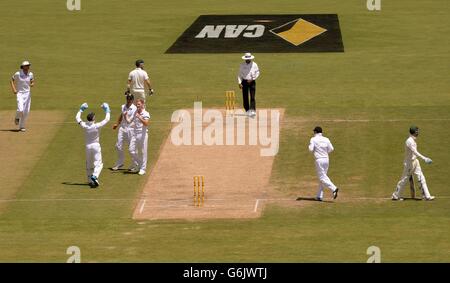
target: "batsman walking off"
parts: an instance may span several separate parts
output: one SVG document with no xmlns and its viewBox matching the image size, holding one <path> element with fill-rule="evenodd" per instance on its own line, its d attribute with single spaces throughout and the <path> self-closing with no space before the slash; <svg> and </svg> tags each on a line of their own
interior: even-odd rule
<svg viewBox="0 0 450 283">
<path fill-rule="evenodd" d="M 100 142 L 99 141 L 100 129 L 108 123 L 110 119 L 110 109 L 108 103 L 103 103 L 101 106 L 106 114 L 105 119 L 99 123 L 95 123 L 95 113 L 92 112 L 87 115 L 87 122 L 82 121 L 81 116 L 82 112 L 88 108 L 88 103 L 83 103 L 80 108 L 76 116 L 76 120 L 79 125 L 85 130 L 86 154 L 86 171 L 89 185 L 94 188 L 99 186 L 99 181 L 98 179 L 102 170 L 103 166 Z"/>
<path fill-rule="evenodd" d="M 13 92 L 16 96 L 17 100 L 17 109 L 15 119 L 15 124 L 19 125 L 19 129 L 22 133 L 26 131 L 25 127 L 25 123 L 30 111 L 31 101 L 31 89 L 34 85 L 34 76 L 30 69 L 31 64 L 27 61 L 23 61 L 20 67 L 20 71 L 16 72 L 12 77 L 11 82 L 11 87 Z"/>
<path fill-rule="evenodd" d="M 255 100 L 256 92 L 256 79 L 259 77 L 260 73 L 258 65 L 252 61 L 255 57 L 250 53 L 246 53 L 242 58 L 246 62 L 241 63 L 238 75 L 238 80 L 239 88 L 242 89 L 243 97 L 243 105 L 246 112 L 248 116 L 252 118 L 256 116 L 256 98 Z M 250 105 L 249 102 L 249 93 L 250 95 Z"/>
<path fill-rule="evenodd" d="M 133 95 L 136 100 L 141 99 L 145 102 L 146 101 L 145 86 L 147 86 L 149 90 L 149 95 L 152 95 L 154 91 L 152 90 L 150 79 L 147 73 L 144 69 L 144 62 L 141 58 L 135 62 L 136 68 L 130 72 L 128 77 L 127 94 L 129 93 L 133 94 Z"/>
<path fill-rule="evenodd" d="M 397 185 L 396 189 L 392 195 L 392 200 L 404 200 L 401 196 L 402 191 L 404 187 L 409 180 L 411 176 L 415 175 L 419 183 L 419 187 L 422 192 L 422 196 L 424 200 L 432 200 L 436 198 L 430 195 L 427 185 L 425 177 L 423 173 L 419 162 L 418 157 L 422 159 L 427 164 L 431 164 L 432 160 L 429 158 L 424 156 L 418 152 L 416 140 L 419 134 L 419 129 L 417 126 L 413 126 L 409 130 L 410 134 L 409 138 L 405 141 L 405 151 L 404 168 L 402 176 L 399 181 Z"/>
<path fill-rule="evenodd" d="M 313 153 L 315 159 L 315 163 L 316 171 L 319 181 L 319 189 L 317 195 L 315 199 L 319 201 L 323 201 L 323 192 L 325 187 L 329 188 L 333 194 L 333 199 L 337 199 L 339 189 L 336 187 L 327 175 L 328 170 L 329 166 L 329 155 L 334 149 L 329 139 L 323 136 L 321 127 L 315 127 L 313 131 L 314 135 L 310 140 L 309 151 Z"/>
</svg>

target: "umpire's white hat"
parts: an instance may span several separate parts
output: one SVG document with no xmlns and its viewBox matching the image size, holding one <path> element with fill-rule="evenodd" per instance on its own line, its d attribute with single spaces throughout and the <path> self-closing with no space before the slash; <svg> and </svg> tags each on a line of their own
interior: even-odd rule
<svg viewBox="0 0 450 283">
<path fill-rule="evenodd" d="M 251 60 L 255 58 L 250 52 L 246 53 L 245 52 L 244 56 L 240 57 L 244 60 Z"/>
<path fill-rule="evenodd" d="M 30 66 L 31 65 L 29 61 L 23 61 L 21 65 L 21 67 L 26 66 Z"/>
</svg>

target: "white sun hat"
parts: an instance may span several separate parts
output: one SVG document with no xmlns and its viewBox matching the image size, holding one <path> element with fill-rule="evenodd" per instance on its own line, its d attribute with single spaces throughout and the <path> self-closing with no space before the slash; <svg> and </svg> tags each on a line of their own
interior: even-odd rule
<svg viewBox="0 0 450 283">
<path fill-rule="evenodd" d="M 21 65 L 21 67 L 26 66 L 30 66 L 31 65 L 29 61 L 23 61 Z"/>
<path fill-rule="evenodd" d="M 244 56 L 240 57 L 244 60 L 251 60 L 255 58 L 250 52 L 246 53 L 245 52 Z"/>
</svg>

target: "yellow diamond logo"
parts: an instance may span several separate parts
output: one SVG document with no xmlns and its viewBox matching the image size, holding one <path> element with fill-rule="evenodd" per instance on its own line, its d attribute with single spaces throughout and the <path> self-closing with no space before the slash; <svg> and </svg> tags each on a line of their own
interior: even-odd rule
<svg viewBox="0 0 450 283">
<path fill-rule="evenodd" d="M 292 44 L 297 46 L 327 31 L 327 30 L 314 24 L 299 18 L 299 19 L 292 21 L 271 30 L 270 31 L 276 35 L 291 43 Z"/>
</svg>

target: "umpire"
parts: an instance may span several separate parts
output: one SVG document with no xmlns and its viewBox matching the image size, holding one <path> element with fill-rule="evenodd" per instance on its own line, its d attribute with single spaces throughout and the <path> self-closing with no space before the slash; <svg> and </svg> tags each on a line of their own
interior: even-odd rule
<svg viewBox="0 0 450 283">
<path fill-rule="evenodd" d="M 242 89 L 243 95 L 243 105 L 246 112 L 248 116 L 252 118 L 256 116 L 256 102 L 255 98 L 256 92 L 256 80 L 260 74 L 258 66 L 253 60 L 255 57 L 250 53 L 246 53 L 241 57 L 246 62 L 241 63 L 238 75 L 238 80 L 239 88 Z M 250 106 L 248 96 L 250 93 Z"/>
</svg>

